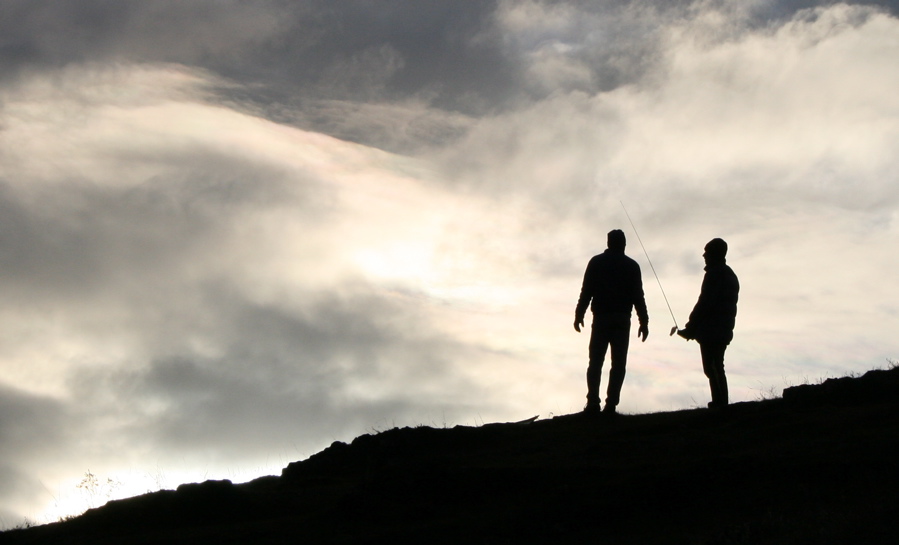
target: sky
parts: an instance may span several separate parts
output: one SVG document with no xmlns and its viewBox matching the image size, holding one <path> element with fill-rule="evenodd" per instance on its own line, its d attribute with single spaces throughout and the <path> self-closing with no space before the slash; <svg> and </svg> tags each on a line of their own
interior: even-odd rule
<svg viewBox="0 0 899 545">
<path fill-rule="evenodd" d="M 573 331 L 574 310 L 587 260 L 605 249 L 606 232 L 620 227 L 628 237 L 627 253 L 641 265 L 651 324 L 647 342 L 632 341 L 619 411 L 630 414 L 704 407 L 710 396 L 696 344 L 667 334 L 675 323 L 683 327 L 700 289 L 705 242 L 724 237 L 741 289 L 735 337 L 725 356 L 732 402 L 779 396 L 784 387 L 883 368 L 899 359 L 899 256 L 899 1 L 838 3 L 811 0 L 471 1 L 404 0 L 362 1 L 0 0 L 0 528 L 50 522 L 117 498 L 209 479 L 247 480 L 274 473 L 337 442 L 396 427 L 476 425 L 573 413 L 583 408 L 589 332 Z"/>
</svg>

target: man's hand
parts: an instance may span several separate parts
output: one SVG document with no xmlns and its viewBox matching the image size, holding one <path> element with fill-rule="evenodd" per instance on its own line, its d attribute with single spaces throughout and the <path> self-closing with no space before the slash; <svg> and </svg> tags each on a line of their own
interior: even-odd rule
<svg viewBox="0 0 899 545">
<path fill-rule="evenodd" d="M 648 329 L 648 325 L 644 324 L 641 324 L 638 331 L 638 337 L 642 337 L 642 342 L 645 342 L 647 338 L 649 333 Z"/>
<path fill-rule="evenodd" d="M 581 330 L 580 328 L 584 325 L 584 321 L 583 318 L 579 319 L 575 317 L 574 326 L 575 331 L 580 332 Z"/>
</svg>

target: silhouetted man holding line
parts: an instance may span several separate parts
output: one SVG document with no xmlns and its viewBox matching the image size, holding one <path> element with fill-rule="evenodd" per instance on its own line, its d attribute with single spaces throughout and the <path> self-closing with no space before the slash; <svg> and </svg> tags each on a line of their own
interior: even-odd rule
<svg viewBox="0 0 899 545">
<path fill-rule="evenodd" d="M 724 355 L 727 347 L 733 338 L 739 290 L 739 282 L 737 276 L 726 263 L 727 243 L 718 237 L 706 244 L 703 256 L 706 262 L 705 273 L 701 287 L 701 293 L 685 327 L 678 331 L 678 335 L 688 340 L 696 340 L 700 346 L 704 374 L 709 378 L 712 400 L 708 405 L 711 409 L 728 405 L 728 389 L 724 366 Z"/>
<path fill-rule="evenodd" d="M 611 366 L 604 413 L 615 413 L 625 376 L 631 321 L 631 310 L 636 309 L 640 325 L 638 333 L 644 343 L 648 335 L 648 317 L 642 284 L 642 278 L 639 264 L 624 253 L 626 242 L 624 232 L 616 229 L 608 233 L 608 248 L 601 254 L 594 256 L 587 265 L 575 315 L 574 328 L 578 333 L 583 325 L 586 311 L 589 305 L 593 313 L 592 331 L 589 348 L 589 362 L 587 372 L 587 403 L 584 410 L 588 413 L 597 413 L 600 409 L 599 393 L 602 367 L 607 350 L 611 346 Z"/>
</svg>

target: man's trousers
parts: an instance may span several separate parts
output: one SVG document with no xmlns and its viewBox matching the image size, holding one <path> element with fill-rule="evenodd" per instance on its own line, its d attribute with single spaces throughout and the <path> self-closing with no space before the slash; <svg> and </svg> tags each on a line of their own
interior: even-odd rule
<svg viewBox="0 0 899 545">
<path fill-rule="evenodd" d="M 627 355 L 629 345 L 631 321 L 630 316 L 594 314 L 589 349 L 589 363 L 587 371 L 587 383 L 588 387 L 587 400 L 588 405 L 598 405 L 602 368 L 606 353 L 611 347 L 611 366 L 607 391 L 606 406 L 616 407 L 619 403 L 620 393 L 624 380 L 626 371 Z"/>
<path fill-rule="evenodd" d="M 727 347 L 727 343 L 705 342 L 699 342 L 704 373 L 709 380 L 712 398 L 711 407 L 719 407 L 728 405 L 728 388 L 724 365 L 724 355 Z"/>
</svg>

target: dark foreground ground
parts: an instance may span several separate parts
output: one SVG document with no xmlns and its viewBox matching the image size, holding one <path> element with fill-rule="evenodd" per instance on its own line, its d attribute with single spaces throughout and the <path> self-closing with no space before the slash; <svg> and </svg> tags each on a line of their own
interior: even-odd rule
<svg viewBox="0 0 899 545">
<path fill-rule="evenodd" d="M 279 477 L 266 477 L 241 485 L 216 480 L 113 502 L 70 521 L 0 534 L 0 544 L 263 544 L 414 543 L 493 544 L 514 543 L 693 544 L 895 544 L 899 536 L 899 368 L 787 389 L 782 399 L 736 404 L 724 411 L 698 410 L 592 419 L 575 414 L 529 423 L 436 429 L 425 427 L 398 429 L 359 437 L 350 444 L 337 443 L 307 460 L 290 464 Z"/>
</svg>

